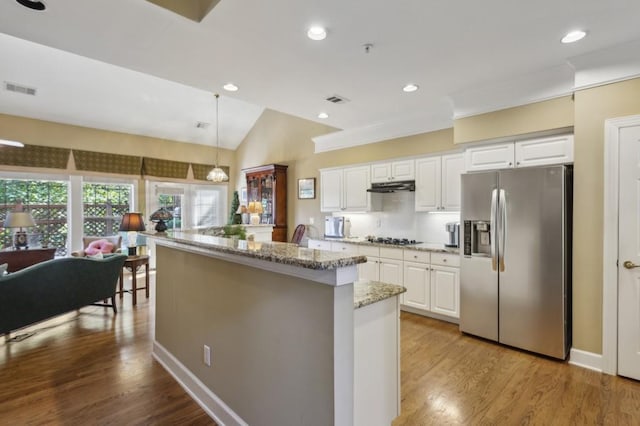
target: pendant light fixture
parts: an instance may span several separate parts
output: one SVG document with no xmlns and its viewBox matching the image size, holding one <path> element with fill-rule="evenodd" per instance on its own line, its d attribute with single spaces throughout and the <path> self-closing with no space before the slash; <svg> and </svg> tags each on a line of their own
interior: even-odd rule
<svg viewBox="0 0 640 426">
<path fill-rule="evenodd" d="M 219 166 L 219 127 L 218 112 L 219 94 L 215 93 L 216 103 L 216 160 L 213 169 L 209 172 L 206 179 L 215 183 L 225 182 L 229 180 L 227 175 Z"/>
</svg>

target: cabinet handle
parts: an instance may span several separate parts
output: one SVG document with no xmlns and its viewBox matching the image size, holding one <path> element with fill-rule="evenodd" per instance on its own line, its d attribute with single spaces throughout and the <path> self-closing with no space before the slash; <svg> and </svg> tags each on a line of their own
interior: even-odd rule
<svg viewBox="0 0 640 426">
<path fill-rule="evenodd" d="M 509 162 L 508 165 L 511 166 L 514 164 L 511 162 Z"/>
<path fill-rule="evenodd" d="M 419 257 L 416 255 L 413 256 L 415 260 L 416 259 Z"/>
<path fill-rule="evenodd" d="M 520 165 L 520 164 L 519 160 L 517 163 L 516 161 L 516 165 Z"/>
<path fill-rule="evenodd" d="M 443 262 L 447 262 L 447 259 L 443 259 Z"/>
</svg>

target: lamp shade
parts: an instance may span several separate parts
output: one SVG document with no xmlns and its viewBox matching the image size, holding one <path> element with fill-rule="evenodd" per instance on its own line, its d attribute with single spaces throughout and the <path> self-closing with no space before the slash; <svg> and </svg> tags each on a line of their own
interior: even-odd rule
<svg viewBox="0 0 640 426">
<path fill-rule="evenodd" d="M 32 227 L 37 226 L 33 218 L 29 212 L 21 211 L 17 212 L 15 211 L 13 212 L 8 212 L 4 224 L 4 228 L 15 228 Z"/>
<path fill-rule="evenodd" d="M 153 222 L 166 221 L 173 219 L 173 214 L 168 210 L 164 207 L 161 207 L 161 208 L 157 210 L 150 216 L 150 220 Z"/>
<path fill-rule="evenodd" d="M 126 232 L 135 231 L 145 231 L 145 227 L 143 219 L 141 213 L 125 213 L 120 224 L 119 231 L 128 231 Z"/>
</svg>

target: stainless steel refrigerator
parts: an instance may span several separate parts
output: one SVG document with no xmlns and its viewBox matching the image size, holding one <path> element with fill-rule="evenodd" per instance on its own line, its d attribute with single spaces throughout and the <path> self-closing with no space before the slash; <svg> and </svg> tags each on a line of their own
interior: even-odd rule
<svg viewBox="0 0 640 426">
<path fill-rule="evenodd" d="M 460 331 L 515 347 L 565 360 L 571 344 L 571 232 L 572 206 L 572 166 L 548 166 L 462 174 L 462 201 L 461 220 L 463 225 L 461 262 Z"/>
</svg>

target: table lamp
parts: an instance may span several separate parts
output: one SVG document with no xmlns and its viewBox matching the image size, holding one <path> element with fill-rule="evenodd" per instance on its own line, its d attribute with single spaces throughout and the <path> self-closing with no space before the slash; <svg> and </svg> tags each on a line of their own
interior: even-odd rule
<svg viewBox="0 0 640 426">
<path fill-rule="evenodd" d="M 150 217 L 150 221 L 156 223 L 155 229 L 156 233 L 164 233 L 167 229 L 165 221 L 173 220 L 173 214 L 164 207 L 162 207 L 155 211 Z"/>
<path fill-rule="evenodd" d="M 26 211 L 14 211 L 8 212 L 4 224 L 4 228 L 19 228 L 19 230 L 15 232 L 14 239 L 14 247 L 17 251 L 21 248 L 28 248 L 28 244 L 27 235 L 23 228 L 32 227 L 36 226 L 36 223 L 30 213 Z"/>
<path fill-rule="evenodd" d="M 137 232 L 145 230 L 145 227 L 142 215 L 143 214 L 131 212 L 129 213 L 125 213 L 120 224 L 119 231 L 127 232 L 128 236 L 128 256 L 135 256 L 137 253 L 137 248 L 136 244 L 137 236 Z"/>
<path fill-rule="evenodd" d="M 259 201 L 249 202 L 250 220 L 251 225 L 256 225 L 260 224 L 260 214 L 264 212 L 263 211 L 262 205 Z"/>
</svg>

